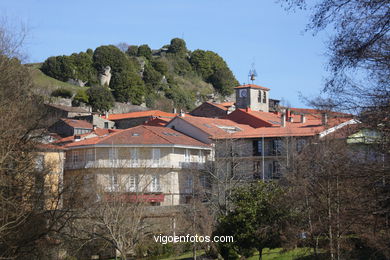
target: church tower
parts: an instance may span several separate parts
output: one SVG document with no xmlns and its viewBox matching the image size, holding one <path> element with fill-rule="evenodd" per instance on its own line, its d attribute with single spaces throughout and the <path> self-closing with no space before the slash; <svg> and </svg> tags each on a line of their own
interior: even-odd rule
<svg viewBox="0 0 390 260">
<path fill-rule="evenodd" d="M 250 108 L 251 110 L 258 111 L 269 112 L 269 89 L 264 87 L 252 84 L 248 84 L 236 87 L 235 86 L 236 102 L 236 107 L 243 109 Z"/>
</svg>

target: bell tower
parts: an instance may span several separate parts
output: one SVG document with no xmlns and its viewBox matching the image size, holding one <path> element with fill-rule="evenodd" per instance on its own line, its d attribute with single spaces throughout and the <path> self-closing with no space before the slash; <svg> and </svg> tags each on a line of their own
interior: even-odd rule
<svg viewBox="0 0 390 260">
<path fill-rule="evenodd" d="M 251 110 L 258 111 L 269 112 L 269 89 L 264 87 L 253 84 L 240 85 L 242 86 L 235 87 L 236 97 L 236 107 L 243 109 L 250 108 Z"/>
</svg>

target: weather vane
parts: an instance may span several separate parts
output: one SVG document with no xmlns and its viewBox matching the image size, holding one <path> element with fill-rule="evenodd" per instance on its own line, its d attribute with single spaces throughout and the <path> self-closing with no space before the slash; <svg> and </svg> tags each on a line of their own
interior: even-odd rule
<svg viewBox="0 0 390 260">
<path fill-rule="evenodd" d="M 248 75 L 249 79 L 252 83 L 253 84 L 257 76 L 257 73 L 254 67 L 255 67 L 255 63 L 252 63 L 251 68 Z"/>
</svg>

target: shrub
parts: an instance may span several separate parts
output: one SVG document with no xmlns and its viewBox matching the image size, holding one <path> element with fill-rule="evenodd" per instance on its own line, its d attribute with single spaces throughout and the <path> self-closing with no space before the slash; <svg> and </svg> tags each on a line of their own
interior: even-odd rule
<svg viewBox="0 0 390 260">
<path fill-rule="evenodd" d="M 76 106 L 80 106 L 82 104 L 80 103 L 88 104 L 89 100 L 89 98 L 86 90 L 84 89 L 80 89 L 82 90 L 79 90 L 73 99 L 72 104 L 72 105 Z"/>
<path fill-rule="evenodd" d="M 73 96 L 72 90 L 71 92 L 70 90 L 63 88 L 59 88 L 55 90 L 51 93 L 51 96 L 55 97 L 70 98 Z"/>
<path fill-rule="evenodd" d="M 149 46 L 145 44 L 140 46 L 139 45 L 137 56 L 141 57 L 142 56 L 148 59 L 151 59 L 152 53 L 152 52 Z"/>
<path fill-rule="evenodd" d="M 101 112 L 105 112 L 109 110 L 113 107 L 115 101 L 113 96 L 111 92 L 108 88 L 99 86 L 93 86 L 87 90 L 88 97 L 89 103 L 94 111 Z"/>
<path fill-rule="evenodd" d="M 168 50 L 168 52 L 176 54 L 182 56 L 184 56 L 187 52 L 186 44 L 184 40 L 179 38 L 175 38 L 171 40 Z"/>
</svg>

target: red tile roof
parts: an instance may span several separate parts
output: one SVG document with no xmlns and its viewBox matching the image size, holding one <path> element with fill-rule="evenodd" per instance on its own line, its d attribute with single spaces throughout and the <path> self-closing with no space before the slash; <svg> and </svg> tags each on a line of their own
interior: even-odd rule
<svg viewBox="0 0 390 260">
<path fill-rule="evenodd" d="M 268 88 L 253 84 L 245 84 L 247 85 L 243 85 L 235 87 L 235 89 L 248 88 L 262 89 L 263 90 L 269 91 L 270 89 Z"/>
<path fill-rule="evenodd" d="M 168 122 L 172 120 L 171 118 L 167 118 L 157 117 L 158 118 L 153 118 L 149 120 L 145 123 L 144 124 L 144 125 L 155 126 L 163 126 L 167 125 Z"/>
<path fill-rule="evenodd" d="M 63 147 L 58 146 L 51 144 L 39 144 L 35 147 L 39 150 L 37 151 L 62 151 L 66 149 Z"/>
<path fill-rule="evenodd" d="M 113 133 L 106 136 L 97 137 L 84 140 L 68 144 L 66 147 L 75 147 L 91 145 L 165 145 L 176 145 L 193 146 L 200 147 L 209 148 L 210 146 L 197 140 L 190 137 L 172 129 L 164 127 L 162 127 L 141 125 L 139 126 L 122 130 L 118 132 Z"/>
<path fill-rule="evenodd" d="M 79 135 L 74 136 L 70 136 L 63 138 L 57 140 L 53 142 L 53 144 L 60 145 L 66 144 L 72 142 L 74 142 L 76 136 L 80 137 L 81 140 L 91 138 L 98 136 L 101 136 L 116 132 L 121 131 L 120 129 L 107 129 L 97 128 L 91 131 L 91 132 Z"/>
<path fill-rule="evenodd" d="M 228 108 L 236 104 L 234 103 L 236 102 L 224 102 L 219 104 L 221 105 Z"/>
<path fill-rule="evenodd" d="M 224 136 L 231 136 L 235 133 L 232 132 L 245 132 L 253 129 L 251 126 L 237 123 L 231 120 L 214 118 L 199 117 L 187 115 L 184 117 L 178 117 L 181 119 L 189 123 L 195 127 L 201 130 L 207 134 L 212 138 Z"/>
<path fill-rule="evenodd" d="M 177 115 L 173 113 L 169 113 L 157 110 L 148 110 L 150 111 L 145 111 L 133 112 L 117 114 L 109 114 L 107 118 L 104 116 L 101 117 L 109 120 L 118 120 L 130 118 L 134 118 L 151 117 L 165 117 L 172 118 L 176 116 Z"/>
<path fill-rule="evenodd" d="M 228 108 L 220 104 L 212 102 L 205 102 L 216 107 L 225 111 L 229 110 L 228 109 Z"/>
<path fill-rule="evenodd" d="M 186 116 L 182 119 L 210 135 L 210 137 L 215 139 L 232 138 L 254 138 L 263 136 L 268 137 L 297 136 L 313 136 L 323 131 L 332 127 L 348 121 L 352 119 L 352 117 L 329 117 L 328 122 L 326 126 L 322 125 L 322 120 L 315 117 L 307 117 L 305 123 L 300 123 L 300 115 L 291 114 L 293 122 L 286 121 L 286 127 L 281 127 L 281 114 L 279 113 L 246 110 L 242 109 L 237 109 L 225 119 L 204 118 L 200 117 Z M 235 127 L 239 130 L 232 133 L 228 132 L 230 127 Z"/>
<path fill-rule="evenodd" d="M 78 128 L 93 129 L 93 125 L 90 123 L 84 120 L 79 120 L 63 118 L 59 120 L 61 120 L 70 126 L 74 128 Z"/>
<path fill-rule="evenodd" d="M 322 120 L 308 120 L 304 123 L 294 122 L 296 123 L 286 122 L 286 127 L 263 127 L 254 129 L 250 131 L 246 131 L 242 133 L 236 133 L 234 138 L 247 138 L 270 137 L 276 137 L 299 136 L 313 136 L 318 134 L 330 128 L 351 120 L 351 118 L 347 118 L 329 118 L 327 125 L 322 125 Z"/>
</svg>

